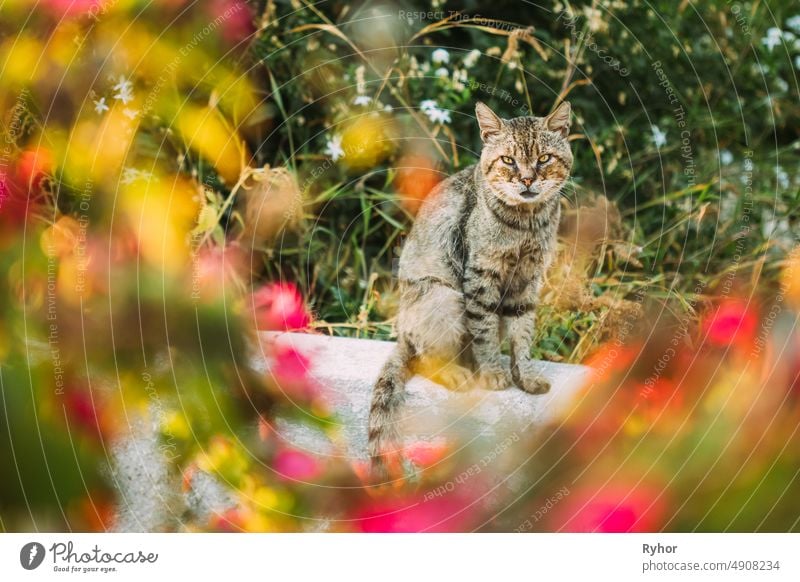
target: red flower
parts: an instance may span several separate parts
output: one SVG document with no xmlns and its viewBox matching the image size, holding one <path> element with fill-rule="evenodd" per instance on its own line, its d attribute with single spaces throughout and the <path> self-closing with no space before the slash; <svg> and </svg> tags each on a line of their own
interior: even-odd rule
<svg viewBox="0 0 800 582">
<path fill-rule="evenodd" d="M 743 301 L 731 300 L 721 304 L 713 314 L 705 320 L 704 329 L 709 342 L 715 345 L 724 346 L 736 343 L 749 341 L 753 338 L 758 322 L 757 316 L 747 306 Z"/>
<path fill-rule="evenodd" d="M 271 331 L 281 331 L 303 329 L 309 324 L 311 318 L 306 308 L 302 297 L 296 286 L 290 283 L 267 284 L 252 295 L 252 303 L 257 329 Z"/>
<path fill-rule="evenodd" d="M 87 388 L 82 386 L 75 386 L 64 389 L 64 405 L 70 426 L 76 429 L 82 434 L 100 441 L 109 435 L 108 424 L 100 413 L 100 403 L 97 395 Z"/>
<path fill-rule="evenodd" d="M 21 153 L 16 163 L 16 169 L 17 177 L 22 186 L 27 190 L 36 190 L 45 176 L 53 172 L 53 161 L 52 154 L 46 148 L 40 148 L 36 150 L 27 150 Z"/>
<path fill-rule="evenodd" d="M 651 383 L 636 386 L 639 395 L 641 408 L 645 417 L 652 421 L 656 420 L 662 413 L 666 409 L 678 409 L 682 407 L 684 400 L 684 395 L 682 390 L 672 382 L 664 378 L 659 378 Z"/>
<path fill-rule="evenodd" d="M 641 347 L 637 345 L 632 346 L 618 345 L 614 343 L 607 343 L 585 361 L 585 365 L 591 368 L 592 379 L 597 382 L 608 378 L 618 371 L 627 370 L 633 365 L 640 353 Z"/>
</svg>

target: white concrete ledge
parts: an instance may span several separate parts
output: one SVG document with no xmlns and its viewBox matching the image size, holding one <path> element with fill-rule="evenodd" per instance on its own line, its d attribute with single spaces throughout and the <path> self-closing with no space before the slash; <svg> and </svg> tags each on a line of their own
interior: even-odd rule
<svg viewBox="0 0 800 582">
<path fill-rule="evenodd" d="M 523 433 L 552 419 L 579 389 L 587 377 L 588 369 L 582 366 L 541 362 L 541 371 L 552 383 L 552 390 L 547 395 L 532 395 L 513 387 L 500 391 L 475 390 L 464 393 L 453 392 L 420 376 L 412 378 L 407 387 L 407 399 L 402 412 L 406 441 L 429 441 L 452 436 L 457 432 L 459 437 L 500 439 L 512 432 Z M 381 368 L 394 346 L 392 342 L 291 333 L 265 333 L 261 340 L 293 347 L 309 357 L 311 362 L 310 374 L 327 387 L 327 395 L 334 408 L 344 439 L 343 445 L 353 458 L 366 459 L 367 420 L 372 388 Z M 304 426 L 282 423 L 278 430 L 286 440 L 303 449 L 319 454 L 330 454 L 332 448 L 325 438 Z M 268 362 L 262 362 L 263 369 L 268 368 Z"/>
</svg>

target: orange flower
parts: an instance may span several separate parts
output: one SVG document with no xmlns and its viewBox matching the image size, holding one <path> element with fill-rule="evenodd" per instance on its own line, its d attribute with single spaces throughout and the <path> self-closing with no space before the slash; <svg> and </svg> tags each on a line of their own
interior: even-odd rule
<svg viewBox="0 0 800 582">
<path fill-rule="evenodd" d="M 405 447 L 404 456 L 418 467 L 429 467 L 441 461 L 446 455 L 448 451 L 447 442 L 443 439 L 438 439 L 431 442 L 416 442 Z"/>
<path fill-rule="evenodd" d="M 49 150 L 45 148 L 39 148 L 35 150 L 26 150 L 21 153 L 16 164 L 16 174 L 19 181 L 27 191 L 39 189 L 38 188 L 42 180 L 47 174 L 51 174 L 53 170 L 53 157 Z"/>
<path fill-rule="evenodd" d="M 607 379 L 616 371 L 629 369 L 639 356 L 641 350 L 640 346 L 632 346 L 618 345 L 612 342 L 604 345 L 586 360 L 585 365 L 592 369 L 591 378 L 595 383 Z"/>
<path fill-rule="evenodd" d="M 415 214 L 428 195 L 442 179 L 442 173 L 436 169 L 435 162 L 428 157 L 417 154 L 409 154 L 402 157 L 397 163 L 397 175 L 395 179 L 395 186 L 402 198 L 402 202 L 411 213 Z"/>
</svg>

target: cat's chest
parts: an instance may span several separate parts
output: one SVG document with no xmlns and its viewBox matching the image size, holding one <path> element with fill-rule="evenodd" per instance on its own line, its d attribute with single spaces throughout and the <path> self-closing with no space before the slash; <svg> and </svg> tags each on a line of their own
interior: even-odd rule
<svg viewBox="0 0 800 582">
<path fill-rule="evenodd" d="M 500 276 L 501 282 L 506 283 L 517 281 L 528 281 L 539 271 L 544 267 L 549 251 L 549 245 L 543 240 L 538 240 L 532 236 L 518 239 L 504 244 L 498 243 L 477 248 L 474 258 L 477 263 L 484 268 L 490 269 Z"/>
</svg>

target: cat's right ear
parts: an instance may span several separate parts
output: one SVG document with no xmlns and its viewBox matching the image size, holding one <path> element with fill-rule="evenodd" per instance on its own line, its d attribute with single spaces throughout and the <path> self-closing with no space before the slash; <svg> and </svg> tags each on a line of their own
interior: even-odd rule
<svg viewBox="0 0 800 582">
<path fill-rule="evenodd" d="M 491 137 L 497 134 L 502 130 L 503 124 L 502 119 L 497 116 L 487 105 L 479 101 L 476 105 L 476 115 L 480 129 L 480 135 L 482 142 L 486 142 Z"/>
</svg>

